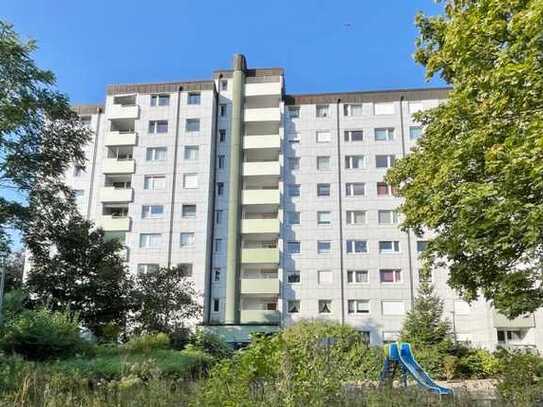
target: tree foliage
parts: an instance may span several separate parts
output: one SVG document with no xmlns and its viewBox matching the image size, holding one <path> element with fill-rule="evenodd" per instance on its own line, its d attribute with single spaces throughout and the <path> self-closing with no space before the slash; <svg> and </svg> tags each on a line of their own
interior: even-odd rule
<svg viewBox="0 0 543 407">
<path fill-rule="evenodd" d="M 4 288 L 5 292 L 22 288 L 23 282 L 23 278 L 25 257 L 23 251 L 19 251 L 10 254 L 6 259 L 5 268 L 5 277 Z"/>
<path fill-rule="evenodd" d="M 437 232 L 424 256 L 426 267 L 446 266 L 450 269 L 449 285 L 460 292 L 467 300 L 474 300 L 480 294 L 492 301 L 499 310 L 512 317 L 534 310 L 543 305 L 543 113 L 543 0 L 450 0 L 445 3 L 445 15 L 436 17 L 417 16 L 417 25 L 421 29 L 415 59 L 426 67 L 427 76 L 441 75 L 452 87 L 447 102 L 432 110 L 419 114 L 417 118 L 425 127 L 425 133 L 412 153 L 398 162 L 387 177 L 405 199 L 402 209 L 405 219 L 403 227 L 421 234 L 426 228 Z"/>
</svg>

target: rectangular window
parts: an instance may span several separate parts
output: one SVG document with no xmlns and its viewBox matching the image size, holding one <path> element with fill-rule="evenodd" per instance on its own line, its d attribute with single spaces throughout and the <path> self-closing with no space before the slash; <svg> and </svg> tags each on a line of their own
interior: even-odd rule
<svg viewBox="0 0 543 407">
<path fill-rule="evenodd" d="M 331 224 L 331 212 L 329 211 L 318 211 L 317 214 L 317 223 L 320 225 L 327 225 Z"/>
<path fill-rule="evenodd" d="M 184 277 L 192 277 L 193 271 L 193 267 L 192 263 L 178 263 L 176 266 L 180 271 L 181 276 Z"/>
<path fill-rule="evenodd" d="M 344 116 L 349 116 L 347 117 L 356 116 L 361 116 L 363 111 L 363 109 L 362 104 L 344 104 Z"/>
<path fill-rule="evenodd" d="M 331 249 L 331 241 L 320 241 L 320 239 L 317 243 L 317 249 L 318 254 L 326 254 L 330 253 Z"/>
<path fill-rule="evenodd" d="M 287 223 L 291 225 L 300 224 L 300 213 L 295 211 L 290 211 L 286 213 L 287 217 Z"/>
<path fill-rule="evenodd" d="M 188 95 L 187 103 L 190 105 L 200 105 L 201 101 L 201 94 L 198 92 L 189 92 Z"/>
<path fill-rule="evenodd" d="M 375 130 L 374 128 L 374 133 L 375 141 L 390 141 L 394 140 L 395 136 L 394 128 L 376 128 Z"/>
<path fill-rule="evenodd" d="M 329 143 L 331 140 L 331 135 L 330 131 L 317 131 L 316 134 L 316 142 L 319 143 Z"/>
<path fill-rule="evenodd" d="M 374 106 L 374 114 L 377 115 L 390 115 L 395 113 L 395 106 L 393 102 L 388 102 L 386 103 L 375 103 Z"/>
<path fill-rule="evenodd" d="M 73 173 L 74 178 L 75 177 L 80 177 L 83 173 L 85 171 L 85 167 L 81 165 L 75 165 Z"/>
<path fill-rule="evenodd" d="M 328 314 L 332 313 L 332 300 L 318 300 L 319 313 L 324 314 Z"/>
<path fill-rule="evenodd" d="M 219 107 L 219 116 L 222 117 L 226 117 L 227 113 L 227 105 L 225 104 L 220 104 Z"/>
<path fill-rule="evenodd" d="M 301 278 L 300 271 L 296 270 L 289 270 L 287 273 L 287 279 L 288 283 L 293 284 L 297 284 L 301 282 Z"/>
<path fill-rule="evenodd" d="M 192 247 L 194 244 L 194 233 L 190 232 L 188 233 L 181 233 L 180 236 L 180 246 L 181 248 L 186 247 Z"/>
<path fill-rule="evenodd" d="M 218 160 L 217 163 L 218 169 L 224 169 L 225 167 L 225 155 L 222 155 L 222 154 L 218 156 Z"/>
<path fill-rule="evenodd" d="M 223 250 L 223 239 L 215 239 L 214 246 L 214 252 L 217 253 L 221 253 Z"/>
<path fill-rule="evenodd" d="M 346 243 L 346 249 L 347 253 L 356 253 L 358 254 L 363 253 L 367 253 L 367 241 L 365 240 L 347 240 Z"/>
<path fill-rule="evenodd" d="M 317 170 L 330 170 L 330 157 L 328 156 L 318 156 L 316 159 L 317 166 Z"/>
<path fill-rule="evenodd" d="M 150 105 L 153 106 L 169 106 L 170 97 L 171 96 L 162 94 L 160 95 L 151 95 L 151 100 Z"/>
<path fill-rule="evenodd" d="M 416 140 L 420 138 L 422 136 L 423 132 L 422 127 L 418 126 L 413 126 L 409 127 L 409 136 L 411 140 Z"/>
<path fill-rule="evenodd" d="M 196 189 L 199 187 L 198 174 L 194 173 L 183 174 L 183 187 L 186 189 Z"/>
<path fill-rule="evenodd" d="M 369 300 L 363 300 L 357 299 L 355 300 L 348 300 L 348 313 L 351 314 L 369 314 L 370 311 L 369 306 Z"/>
<path fill-rule="evenodd" d="M 404 315 L 405 313 L 405 305 L 403 301 L 382 301 L 382 309 L 383 315 Z"/>
<path fill-rule="evenodd" d="M 200 131 L 200 119 L 186 119 L 186 121 L 185 130 L 188 132 L 196 132 Z"/>
<path fill-rule="evenodd" d="M 137 273 L 143 273 L 154 272 L 158 271 L 160 267 L 159 264 L 138 264 L 137 267 Z"/>
<path fill-rule="evenodd" d="M 289 157 L 288 160 L 288 165 L 290 170 L 298 170 L 300 167 L 300 158 L 298 157 Z"/>
<path fill-rule="evenodd" d="M 369 275 L 367 270 L 347 270 L 347 282 L 350 284 L 359 284 L 368 283 L 369 281 Z"/>
<path fill-rule="evenodd" d="M 192 218 L 196 217 L 196 205 L 190 204 L 183 204 L 182 207 L 182 217 L 185 218 Z"/>
<path fill-rule="evenodd" d="M 184 151 L 184 159 L 187 161 L 197 161 L 199 158 L 199 146 L 185 146 Z"/>
<path fill-rule="evenodd" d="M 301 138 L 300 139 L 300 134 L 296 132 L 289 132 L 287 138 L 288 136 L 288 141 L 291 143 L 299 143 Z"/>
<path fill-rule="evenodd" d="M 213 305 L 212 312 L 216 313 L 220 312 L 220 299 L 216 298 L 214 298 L 213 301 Z"/>
<path fill-rule="evenodd" d="M 361 130 L 351 130 L 349 131 L 345 131 L 344 134 L 344 141 L 347 142 L 359 142 L 363 141 L 363 131 Z"/>
<path fill-rule="evenodd" d="M 348 169 L 364 169 L 366 166 L 365 161 L 365 157 L 362 155 L 352 155 L 350 156 L 345 156 L 345 168 Z"/>
<path fill-rule="evenodd" d="M 216 282 L 220 282 L 221 280 L 221 269 L 219 268 L 214 268 L 213 273 L 213 281 Z"/>
<path fill-rule="evenodd" d="M 287 304 L 287 307 L 288 313 L 299 313 L 300 311 L 300 301 L 298 300 L 289 300 Z"/>
<path fill-rule="evenodd" d="M 150 147 L 146 149 L 146 161 L 164 161 L 166 160 L 167 148 L 165 147 Z"/>
<path fill-rule="evenodd" d="M 328 284 L 332 284 L 333 282 L 333 274 L 331 270 L 318 270 L 318 281 L 319 285 Z"/>
<path fill-rule="evenodd" d="M 377 195 L 380 196 L 387 196 L 396 195 L 396 192 L 394 188 L 386 183 L 387 182 L 377 182 Z"/>
<path fill-rule="evenodd" d="M 164 190 L 166 187 L 166 177 L 162 175 L 154 175 L 152 176 L 145 176 L 144 179 L 144 189 L 147 190 Z"/>
<path fill-rule="evenodd" d="M 396 210 L 379 210 L 378 213 L 378 223 L 381 224 L 397 224 L 398 222 L 398 214 Z"/>
<path fill-rule="evenodd" d="M 379 253 L 382 254 L 399 253 L 400 251 L 400 242 L 398 241 L 379 241 Z"/>
<path fill-rule="evenodd" d="M 161 239 L 162 237 L 160 233 L 144 233 L 140 234 L 140 248 L 159 248 L 161 244 Z"/>
<path fill-rule="evenodd" d="M 365 224 L 366 222 L 366 211 L 362 210 L 349 210 L 347 211 L 346 212 L 346 223 L 349 225 L 358 225 Z"/>
<path fill-rule="evenodd" d="M 365 194 L 365 184 L 363 183 L 346 183 L 346 196 L 364 196 Z"/>
<path fill-rule="evenodd" d="M 166 120 L 150 120 L 149 123 L 148 129 L 148 133 L 153 134 L 167 133 L 168 131 L 168 121 Z"/>
<path fill-rule="evenodd" d="M 226 139 L 226 129 L 219 129 L 218 137 L 219 139 L 219 143 L 224 143 Z"/>
<path fill-rule="evenodd" d="M 298 106 L 289 106 L 288 109 L 289 118 L 293 119 L 294 118 L 298 118 L 300 114 L 300 107 Z"/>
<path fill-rule="evenodd" d="M 393 166 L 395 162 L 395 155 L 377 155 L 375 156 L 376 160 L 376 168 L 389 168 Z"/>
<path fill-rule="evenodd" d="M 330 184 L 326 183 L 321 183 L 317 184 L 317 196 L 321 197 L 324 196 L 330 196 Z"/>
<path fill-rule="evenodd" d="M 218 182 L 217 185 L 217 194 L 218 196 L 222 196 L 224 193 L 224 183 L 222 182 Z"/>
<path fill-rule="evenodd" d="M 299 241 L 288 241 L 287 244 L 287 249 L 288 253 L 292 254 L 296 254 L 300 253 L 301 247 L 301 245 Z"/>
<path fill-rule="evenodd" d="M 223 214 L 223 210 L 216 210 L 215 213 L 215 223 L 218 224 L 222 224 Z"/>
<path fill-rule="evenodd" d="M 418 241 L 417 242 L 417 252 L 420 253 L 427 249 L 428 243 L 428 241 L 420 240 Z"/>
<path fill-rule="evenodd" d="M 291 184 L 287 186 L 288 190 L 288 195 L 291 197 L 299 197 L 300 195 L 300 185 L 298 184 Z"/>
<path fill-rule="evenodd" d="M 222 91 L 226 91 L 228 88 L 228 80 L 226 79 L 224 79 L 220 81 L 220 88 Z"/>
<path fill-rule="evenodd" d="M 400 269 L 382 269 L 378 272 L 380 272 L 380 282 L 383 283 L 400 283 L 402 280 L 402 274 Z"/>
<path fill-rule="evenodd" d="M 324 118 L 328 117 L 329 113 L 328 114 L 329 106 L 327 105 L 316 105 L 316 117 L 319 118 Z"/>
<path fill-rule="evenodd" d="M 142 208 L 142 218 L 161 218 L 163 215 L 163 209 L 164 211 L 163 205 L 143 205 Z"/>
</svg>

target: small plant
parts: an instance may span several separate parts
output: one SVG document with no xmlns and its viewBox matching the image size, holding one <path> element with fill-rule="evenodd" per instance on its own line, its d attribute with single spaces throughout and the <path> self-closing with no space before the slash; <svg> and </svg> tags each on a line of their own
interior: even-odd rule
<svg viewBox="0 0 543 407">
<path fill-rule="evenodd" d="M 517 407 L 532 406 L 543 399 L 543 384 L 538 376 L 541 360 L 539 356 L 527 352 L 502 350 L 498 354 L 500 359 L 501 371 L 497 388 L 500 396 L 507 402 Z"/>
<path fill-rule="evenodd" d="M 148 353 L 155 350 L 164 349 L 168 349 L 170 346 L 170 339 L 168 335 L 164 333 L 155 333 L 157 334 L 152 334 L 137 336 L 132 338 L 124 345 L 124 349 L 128 352 L 135 353 Z"/>
</svg>

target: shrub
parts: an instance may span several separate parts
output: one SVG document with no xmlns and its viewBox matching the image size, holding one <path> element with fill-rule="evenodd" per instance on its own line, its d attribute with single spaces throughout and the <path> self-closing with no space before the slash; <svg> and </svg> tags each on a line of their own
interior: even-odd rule
<svg viewBox="0 0 543 407">
<path fill-rule="evenodd" d="M 135 353 L 147 353 L 154 350 L 164 349 L 168 349 L 170 346 L 170 339 L 168 335 L 164 333 L 155 333 L 157 334 L 152 334 L 137 336 L 130 339 L 122 348 L 128 352 Z"/>
<path fill-rule="evenodd" d="M 183 328 L 178 328 L 173 331 L 170 335 L 170 346 L 174 349 L 179 350 L 183 349 L 190 343 L 190 339 L 193 332 L 188 328 L 182 327 Z"/>
<path fill-rule="evenodd" d="M 496 377 L 498 373 L 500 366 L 499 360 L 490 352 L 484 349 L 473 349 L 465 348 L 459 358 L 458 374 L 460 377 L 467 378 L 479 379 Z"/>
<path fill-rule="evenodd" d="M 189 349 L 205 352 L 220 360 L 231 357 L 233 353 L 233 348 L 220 337 L 203 329 L 198 329 L 190 339 L 190 345 Z"/>
<path fill-rule="evenodd" d="M 28 359 L 39 360 L 72 356 L 78 352 L 83 351 L 91 345 L 81 339 L 78 317 L 66 311 L 62 312 L 53 312 L 46 309 L 24 311 L 6 323 L 3 337 L 0 341 L 0 346 L 7 352 L 15 352 Z"/>
</svg>

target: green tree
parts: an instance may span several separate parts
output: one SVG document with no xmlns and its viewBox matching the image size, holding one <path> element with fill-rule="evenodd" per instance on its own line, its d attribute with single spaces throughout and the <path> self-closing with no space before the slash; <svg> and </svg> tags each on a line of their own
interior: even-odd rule
<svg viewBox="0 0 543 407">
<path fill-rule="evenodd" d="M 91 222 L 83 220 L 78 214 L 57 222 L 56 228 L 40 228 L 38 223 L 28 233 L 28 242 L 32 255 L 32 267 L 29 272 L 26 284 L 28 289 L 39 302 L 54 310 L 63 310 L 68 309 L 72 312 L 77 312 L 83 323 L 97 336 L 109 336 L 111 331 L 118 332 L 126 326 L 127 314 L 132 306 L 132 296 L 133 282 L 120 254 L 123 245 L 117 240 L 105 240 L 103 229 L 96 229 Z"/>
<path fill-rule="evenodd" d="M 452 86 L 448 101 L 436 108 L 418 115 L 417 119 L 425 126 L 425 133 L 412 153 L 397 163 L 387 176 L 388 181 L 396 187 L 405 200 L 401 209 L 405 217 L 403 227 L 421 234 L 426 228 L 437 232 L 424 256 L 426 267 L 446 266 L 450 269 L 449 285 L 460 292 L 470 302 L 481 294 L 501 311 L 511 317 L 533 311 L 543 305 L 543 110 L 543 0 L 450 0 L 445 2 L 445 15 L 434 17 L 416 16 L 420 34 L 415 59 L 426 67 L 427 78 L 439 75 Z"/>
<path fill-rule="evenodd" d="M 7 258 L 5 266 L 5 284 L 4 288 L 5 292 L 22 288 L 23 282 L 24 263 L 25 261 L 24 253 L 22 251 L 18 251 L 10 254 Z"/>
</svg>

